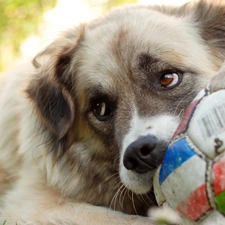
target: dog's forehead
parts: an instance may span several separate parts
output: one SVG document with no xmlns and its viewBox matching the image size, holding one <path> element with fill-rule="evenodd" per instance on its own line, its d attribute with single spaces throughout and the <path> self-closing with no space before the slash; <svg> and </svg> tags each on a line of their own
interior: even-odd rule
<svg viewBox="0 0 225 225">
<path fill-rule="evenodd" d="M 76 60 L 79 61 L 79 66 L 77 76 L 79 90 L 83 91 L 80 87 L 87 89 L 94 86 L 101 88 L 101 87 L 112 90 L 114 87 L 122 93 L 124 88 L 132 88 L 134 83 L 138 83 L 138 79 L 143 79 L 140 73 L 142 69 L 147 70 L 151 67 L 151 71 L 169 69 L 165 67 L 179 68 L 184 71 L 186 70 L 200 71 L 204 74 L 210 74 L 210 70 L 213 66 L 208 54 L 209 50 L 204 44 L 195 25 L 190 18 L 167 15 L 150 9 L 129 7 L 114 11 L 108 17 L 101 19 L 87 25 L 84 34 L 77 56 Z M 200 61 L 202 63 L 195 63 Z"/>
<path fill-rule="evenodd" d="M 209 49 L 204 44 L 195 25 L 193 24 L 191 19 L 187 17 L 178 17 L 164 14 L 154 10 L 142 8 L 128 8 L 113 11 L 109 16 L 104 19 L 94 22 L 87 26 L 83 42 L 85 63 L 90 65 L 91 68 L 97 68 L 98 66 L 104 69 L 112 71 L 123 68 L 134 67 L 138 62 L 140 55 L 147 53 L 153 58 L 157 58 L 172 64 L 191 68 L 202 69 L 203 65 L 198 64 L 199 59 L 209 65 L 211 64 L 210 59 L 207 58 Z"/>
</svg>

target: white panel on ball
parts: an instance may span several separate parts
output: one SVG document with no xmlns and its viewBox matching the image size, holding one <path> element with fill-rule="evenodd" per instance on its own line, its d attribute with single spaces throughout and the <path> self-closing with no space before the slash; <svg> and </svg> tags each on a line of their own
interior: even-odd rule
<svg viewBox="0 0 225 225">
<path fill-rule="evenodd" d="M 199 104 L 198 104 L 189 124 L 189 127 L 187 131 L 189 137 L 192 141 L 202 152 L 204 154 L 211 159 L 215 159 L 215 156 L 219 154 L 225 150 L 225 145 L 224 141 L 225 133 L 225 90 L 221 90 L 203 98 Z"/>
</svg>

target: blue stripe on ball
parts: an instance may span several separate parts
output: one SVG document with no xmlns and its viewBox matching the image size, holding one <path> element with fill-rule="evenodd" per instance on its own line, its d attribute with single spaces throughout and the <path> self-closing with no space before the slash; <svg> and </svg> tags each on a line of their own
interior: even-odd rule
<svg viewBox="0 0 225 225">
<path fill-rule="evenodd" d="M 196 154 L 187 143 L 185 136 L 184 138 L 179 139 L 172 144 L 167 150 L 165 155 L 164 160 L 161 167 L 159 175 L 159 181 L 160 185 L 162 184 L 169 175 L 186 161 L 194 155 Z"/>
</svg>

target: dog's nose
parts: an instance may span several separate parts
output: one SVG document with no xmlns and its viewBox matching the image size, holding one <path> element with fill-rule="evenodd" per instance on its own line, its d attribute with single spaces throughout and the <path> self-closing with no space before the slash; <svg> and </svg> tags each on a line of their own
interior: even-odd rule
<svg viewBox="0 0 225 225">
<path fill-rule="evenodd" d="M 140 138 L 129 145 L 124 155 L 123 163 L 126 169 L 129 170 L 133 170 L 140 174 L 143 173 L 149 172 L 150 170 L 155 169 L 158 165 L 158 164 L 157 160 L 154 160 L 154 158 L 152 154 L 151 154 L 154 148 L 156 147 L 157 143 L 157 139 L 155 136 L 151 135 L 146 135 L 148 136 L 141 136 Z"/>
</svg>

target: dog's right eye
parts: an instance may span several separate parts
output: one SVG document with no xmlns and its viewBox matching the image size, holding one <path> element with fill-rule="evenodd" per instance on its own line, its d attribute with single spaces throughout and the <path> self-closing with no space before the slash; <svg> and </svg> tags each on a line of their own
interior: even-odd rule
<svg viewBox="0 0 225 225">
<path fill-rule="evenodd" d="M 178 85 L 179 85 L 180 81 L 181 81 L 181 77 L 180 77 L 179 73 L 173 72 L 167 72 L 163 74 L 160 79 L 160 83 L 163 88 L 165 88 L 169 89 L 174 87 Z"/>
<path fill-rule="evenodd" d="M 177 70 L 173 69 L 175 70 L 165 70 L 160 73 L 161 74 L 159 79 L 159 83 L 160 83 L 162 89 L 165 90 L 171 89 L 177 86 L 181 83 L 183 76 L 182 77 L 183 73 L 184 72 Z"/>
<path fill-rule="evenodd" d="M 107 103 L 103 101 L 98 101 L 100 102 L 96 102 L 93 107 L 93 112 L 96 118 L 101 121 L 105 121 L 111 118 L 112 116 L 112 109 Z"/>
</svg>

